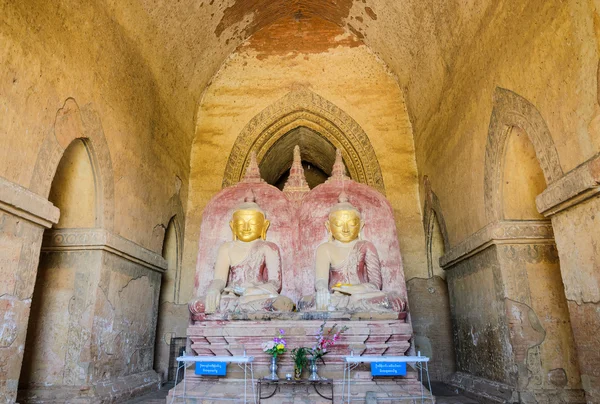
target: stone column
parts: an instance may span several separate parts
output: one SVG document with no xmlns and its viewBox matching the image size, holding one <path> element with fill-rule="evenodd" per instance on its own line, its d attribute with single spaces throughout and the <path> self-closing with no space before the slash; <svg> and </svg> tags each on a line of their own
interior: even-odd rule
<svg viewBox="0 0 600 404">
<path fill-rule="evenodd" d="M 35 283 L 43 231 L 58 222 L 59 210 L 44 198 L 20 186 L 0 177 L 0 319 L 0 376 L 0 396 L 8 403 L 15 402 L 22 362 L 32 295 Z"/>
<path fill-rule="evenodd" d="M 19 399 L 28 400 L 33 397 L 46 401 L 93 400 L 117 402 L 127 397 L 158 386 L 160 380 L 153 368 L 157 312 L 161 279 L 167 263 L 160 255 L 105 229 L 97 228 L 65 228 L 46 231 L 42 245 L 42 258 L 46 275 L 41 286 L 48 288 L 44 298 L 36 293 L 33 302 L 42 323 L 31 340 L 35 347 L 35 356 L 28 358 L 30 378 L 19 392 Z"/>
<path fill-rule="evenodd" d="M 561 263 L 561 270 L 580 367 L 582 383 L 588 402 L 600 402 L 600 317 L 600 157 L 597 156 L 571 171 L 559 180 L 551 184 L 536 200 L 538 210 L 552 219 L 558 251 Z"/>
<path fill-rule="evenodd" d="M 457 371 L 451 383 L 474 394 L 498 401 L 530 403 L 538 402 L 567 403 L 584 401 L 566 302 L 561 281 L 560 268 L 550 221 L 501 221 L 491 223 L 448 252 L 440 261 L 447 274 L 454 335 L 457 355 Z"/>
</svg>

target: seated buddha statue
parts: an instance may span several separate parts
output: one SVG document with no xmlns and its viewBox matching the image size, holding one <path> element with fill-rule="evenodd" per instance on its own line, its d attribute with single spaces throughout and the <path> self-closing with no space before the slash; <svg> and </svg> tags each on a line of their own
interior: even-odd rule
<svg viewBox="0 0 600 404">
<path fill-rule="evenodd" d="M 190 304 L 190 310 L 193 315 L 215 313 L 251 312 L 262 311 L 292 311 L 295 305 L 289 298 L 279 295 L 282 287 L 281 263 L 280 252 L 277 245 L 266 240 L 266 235 L 270 222 L 266 219 L 265 214 L 251 194 L 242 204 L 238 205 L 233 213 L 230 225 L 233 235 L 233 241 L 223 243 L 218 249 L 213 280 L 208 287 L 206 294 Z"/>
<path fill-rule="evenodd" d="M 337 204 L 330 209 L 328 219 L 325 225 L 330 236 L 330 240 L 318 246 L 316 253 L 316 262 L 315 295 L 304 297 L 299 304 L 301 310 L 338 311 L 351 311 L 400 312 L 404 310 L 404 302 L 400 295 L 394 292 L 382 292 L 382 277 L 380 261 L 375 245 L 367 240 L 361 240 L 360 234 L 364 225 L 359 210 L 348 202 L 346 195 L 342 191 Z"/>
</svg>

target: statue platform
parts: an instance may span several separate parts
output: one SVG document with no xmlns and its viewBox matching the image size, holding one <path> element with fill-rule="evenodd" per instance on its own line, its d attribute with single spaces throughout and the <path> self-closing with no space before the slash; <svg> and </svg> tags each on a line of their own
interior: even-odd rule
<svg viewBox="0 0 600 404">
<path fill-rule="evenodd" d="M 199 321 L 189 327 L 187 333 L 191 341 L 191 348 L 198 355 L 214 355 L 219 356 L 247 354 L 255 357 L 255 374 L 261 376 L 267 374 L 267 366 L 270 362 L 270 356 L 262 351 L 261 344 L 273 338 L 281 329 L 285 331 L 285 338 L 289 347 L 313 347 L 323 320 L 270 319 L 272 320 L 252 321 L 227 320 L 219 321 Z M 326 358 L 326 362 L 341 370 L 341 357 L 353 350 L 355 355 L 404 355 L 409 348 L 409 341 L 412 335 L 412 325 L 402 320 L 344 320 L 330 319 L 326 326 L 331 327 L 334 323 L 341 327 L 348 327 L 342 338 L 332 347 Z M 292 363 L 290 354 L 285 354 L 279 362 L 284 365 Z M 288 316 L 307 313 L 286 313 Z"/>
<path fill-rule="evenodd" d="M 325 365 L 318 363 L 320 377 L 333 379 L 335 403 L 342 402 L 343 358 L 352 351 L 357 356 L 365 355 L 374 356 L 380 355 L 401 356 L 407 354 L 412 334 L 411 324 L 403 319 L 361 319 L 360 316 L 368 317 L 366 313 L 324 312 L 310 312 L 276 313 L 261 313 L 261 320 L 241 319 L 242 314 L 230 314 L 228 319 L 214 319 L 196 322 L 188 328 L 187 334 L 194 354 L 204 356 L 254 355 L 254 376 L 256 380 L 269 374 L 270 356 L 262 351 L 261 344 L 279 333 L 280 329 L 284 330 L 288 347 L 314 346 L 322 321 L 327 319 L 327 328 L 336 325 L 349 328 L 325 357 Z M 367 393 L 376 395 L 381 401 L 388 393 L 394 397 L 419 394 L 421 386 L 414 371 L 409 371 L 406 377 L 389 378 L 371 376 L 369 366 L 362 364 L 352 374 L 352 395 L 354 399 L 364 398 Z M 207 396 L 229 398 L 239 398 L 239 392 L 243 391 L 244 379 L 243 371 L 235 364 L 228 364 L 226 377 L 196 376 L 191 368 L 187 373 L 187 403 L 207 402 L 200 397 Z M 314 390 L 303 385 L 290 385 L 283 388 L 272 397 L 260 401 L 266 403 L 312 403 L 329 402 L 318 395 Z M 287 373 L 293 374 L 293 362 L 289 350 L 278 359 L 278 376 L 283 379 Z M 391 313 L 368 313 L 371 318 L 378 314 L 390 316 Z M 307 368 L 302 377 L 308 378 Z M 172 390 L 167 402 L 171 402 Z"/>
<path fill-rule="evenodd" d="M 271 357 L 262 351 L 261 344 L 279 333 L 280 329 L 284 330 L 288 347 L 307 346 L 314 345 L 321 325 L 325 319 L 329 328 L 335 324 L 349 328 L 325 357 L 325 365 L 319 364 L 319 376 L 333 380 L 335 403 L 342 402 L 343 357 L 353 351 L 355 355 L 384 355 L 403 356 L 409 350 L 412 333 L 411 324 L 403 319 L 378 319 L 377 314 L 390 316 L 390 313 L 294 312 L 290 313 L 261 313 L 261 320 L 240 319 L 241 314 L 230 314 L 227 319 L 214 319 L 196 322 L 188 328 L 187 334 L 191 341 L 191 347 L 195 355 L 208 356 L 246 355 L 254 356 L 254 376 L 256 380 L 268 375 Z M 392 378 L 379 378 L 371 376 L 369 365 L 360 365 L 352 374 L 352 395 L 353 399 L 364 398 L 368 391 L 382 399 L 388 394 L 394 397 L 419 394 L 421 386 L 414 371 L 409 371 L 406 377 Z M 244 373 L 236 364 L 228 364 L 226 377 L 196 376 L 192 369 L 188 370 L 186 379 L 187 387 L 186 403 L 204 403 L 203 396 L 230 398 L 239 398 L 239 392 L 243 391 Z M 272 397 L 260 401 L 266 403 L 312 403 L 329 402 L 318 395 L 314 390 L 303 385 L 285 387 Z M 283 379 L 287 373 L 292 374 L 294 365 L 289 350 L 278 359 L 278 376 Z M 361 316 L 377 317 L 361 320 Z M 308 378 L 308 368 L 302 377 Z M 168 402 L 172 396 L 172 390 Z"/>
</svg>

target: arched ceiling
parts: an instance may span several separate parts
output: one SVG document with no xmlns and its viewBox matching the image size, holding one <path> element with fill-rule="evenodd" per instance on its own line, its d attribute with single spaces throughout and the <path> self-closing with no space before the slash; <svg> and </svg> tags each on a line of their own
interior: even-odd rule
<svg viewBox="0 0 600 404">
<path fill-rule="evenodd" d="M 333 22 L 362 41 L 381 57 L 398 79 L 401 86 L 407 88 L 409 111 L 417 121 L 423 116 L 422 122 L 434 109 L 444 88 L 444 77 L 449 74 L 455 57 L 463 46 L 469 46 L 485 15 L 496 6 L 491 0 L 452 0 L 441 2 L 437 0 L 170 0 L 96 0 L 105 6 L 110 14 L 136 45 L 156 78 L 160 101 L 191 140 L 194 135 L 194 117 L 204 90 L 227 56 L 254 33 L 277 22 L 298 23 L 304 20 L 317 18 Z"/>
</svg>

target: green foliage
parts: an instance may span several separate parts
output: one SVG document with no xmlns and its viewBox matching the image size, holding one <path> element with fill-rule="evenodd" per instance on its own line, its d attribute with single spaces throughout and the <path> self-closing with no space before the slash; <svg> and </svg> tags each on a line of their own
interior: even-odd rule
<svg viewBox="0 0 600 404">
<path fill-rule="evenodd" d="M 294 362 L 296 368 L 301 369 L 305 368 L 308 362 L 308 358 L 309 348 L 303 347 L 298 347 L 300 348 L 295 348 L 291 351 Z"/>
</svg>

